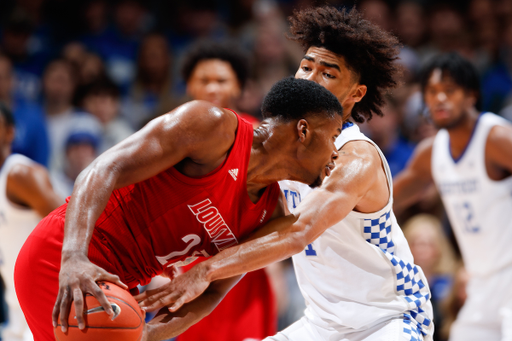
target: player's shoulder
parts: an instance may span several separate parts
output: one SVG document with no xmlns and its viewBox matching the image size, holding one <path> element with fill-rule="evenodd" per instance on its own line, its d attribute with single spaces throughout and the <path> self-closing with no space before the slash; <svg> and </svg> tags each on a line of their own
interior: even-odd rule
<svg viewBox="0 0 512 341">
<path fill-rule="evenodd" d="M 359 159 L 363 160 L 367 163 L 379 165 L 380 166 L 381 162 L 381 158 L 376 147 L 373 143 L 368 140 L 353 140 L 349 141 L 342 146 L 338 151 L 340 158 L 348 160 L 353 159 Z"/>
<path fill-rule="evenodd" d="M 7 175 L 7 180 L 10 187 L 26 187 L 42 179 L 48 178 L 48 173 L 45 167 L 41 165 L 34 162 L 29 163 L 27 162 L 21 162 L 13 165 L 10 169 Z"/>
<path fill-rule="evenodd" d="M 497 144 L 499 144 L 503 142 L 510 141 L 512 140 L 512 123 L 508 121 L 504 121 L 503 124 L 497 124 L 492 127 L 489 133 L 488 139 L 488 143 Z"/>
<path fill-rule="evenodd" d="M 237 117 L 232 111 L 218 107 L 208 101 L 198 100 L 194 100 L 183 104 L 172 111 L 165 115 L 164 119 L 172 124 L 177 119 L 190 123 L 199 128 L 202 127 L 214 127 L 221 128 L 225 126 L 235 126 L 235 130 L 238 121 Z"/>
</svg>

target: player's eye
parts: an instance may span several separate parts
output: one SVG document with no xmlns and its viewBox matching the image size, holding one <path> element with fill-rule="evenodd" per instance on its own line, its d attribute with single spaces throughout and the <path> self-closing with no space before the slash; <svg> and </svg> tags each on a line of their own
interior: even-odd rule
<svg viewBox="0 0 512 341">
<path fill-rule="evenodd" d="M 306 72 L 311 71 L 311 69 L 307 66 L 302 66 L 302 70 Z"/>
<path fill-rule="evenodd" d="M 324 74 L 327 78 L 332 79 L 337 78 L 331 74 L 327 73 L 324 73 Z"/>
</svg>

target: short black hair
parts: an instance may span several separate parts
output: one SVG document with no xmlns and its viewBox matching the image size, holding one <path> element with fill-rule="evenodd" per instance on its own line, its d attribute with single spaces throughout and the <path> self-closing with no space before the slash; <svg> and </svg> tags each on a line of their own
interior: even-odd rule
<svg viewBox="0 0 512 341">
<path fill-rule="evenodd" d="M 105 95 L 103 96 L 108 96 L 116 99 L 120 97 L 120 92 L 118 87 L 113 81 L 108 78 L 104 77 L 97 80 L 88 85 L 84 90 L 84 94 L 83 97 Z"/>
<path fill-rule="evenodd" d="M 383 114 L 380 108 L 384 103 L 383 96 L 387 90 L 395 87 L 399 84 L 397 80 L 400 73 L 400 66 L 395 62 L 398 58 L 400 44 L 397 38 L 364 18 L 355 8 L 348 12 L 344 7 L 341 11 L 331 6 L 324 6 L 294 12 L 293 16 L 289 18 L 291 25 L 291 34 L 289 38 L 300 43 L 305 53 L 311 47 L 322 47 L 334 53 L 344 57 L 348 68 L 356 74 L 359 78 L 358 82 L 367 87 L 367 92 L 360 102 L 356 103 L 351 114 L 356 123 L 371 119 L 373 113 L 382 116 Z"/>
<path fill-rule="evenodd" d="M 15 122 L 14 117 L 11 110 L 7 107 L 4 103 L 0 102 L 0 115 L 4 118 L 6 126 L 9 127 L 15 126 Z"/>
<path fill-rule="evenodd" d="M 343 112 L 342 106 L 338 100 L 332 93 L 322 86 L 314 82 L 301 79 L 296 79 L 292 76 L 281 80 L 274 84 L 269 92 L 264 98 L 261 109 L 263 118 L 269 118 L 274 117 L 282 119 L 285 122 L 296 120 L 312 115 L 323 115 L 332 118 L 336 115 L 342 116 Z"/>
<path fill-rule="evenodd" d="M 241 88 L 243 88 L 247 80 L 249 73 L 249 56 L 245 51 L 241 49 L 239 45 L 231 41 L 216 42 L 203 40 L 198 42 L 192 46 L 185 56 L 183 61 L 182 72 L 183 79 L 188 82 L 197 64 L 204 60 L 218 59 L 229 63 L 233 69 L 240 84 Z"/>
<path fill-rule="evenodd" d="M 424 94 L 428 81 L 432 73 L 435 69 L 440 69 L 444 75 L 447 75 L 452 78 L 457 85 L 468 91 L 474 92 L 477 99 L 476 108 L 480 109 L 481 100 L 480 95 L 480 81 L 477 69 L 472 63 L 455 52 L 450 52 L 434 57 L 430 60 L 427 63 L 422 70 L 420 76 L 420 81 L 422 94 Z"/>
</svg>

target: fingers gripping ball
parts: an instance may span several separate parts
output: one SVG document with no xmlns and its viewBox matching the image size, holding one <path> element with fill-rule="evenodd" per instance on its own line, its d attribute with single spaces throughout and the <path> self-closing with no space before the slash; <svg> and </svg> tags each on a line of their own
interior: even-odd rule
<svg viewBox="0 0 512 341">
<path fill-rule="evenodd" d="M 138 341 L 141 339 L 144 326 L 143 314 L 135 300 L 129 292 L 110 282 L 98 282 L 99 287 L 102 289 L 111 305 L 114 312 L 114 316 L 113 320 L 104 310 L 100 303 L 90 294 L 86 294 L 84 301 L 84 318 L 86 326 L 83 330 L 79 330 L 76 316 L 74 302 L 71 307 L 68 321 L 69 325 L 68 330 L 65 334 L 61 330 L 61 322 L 59 316 L 58 326 L 53 330 L 57 341 L 89 341 L 98 340 L 121 341 Z"/>
</svg>

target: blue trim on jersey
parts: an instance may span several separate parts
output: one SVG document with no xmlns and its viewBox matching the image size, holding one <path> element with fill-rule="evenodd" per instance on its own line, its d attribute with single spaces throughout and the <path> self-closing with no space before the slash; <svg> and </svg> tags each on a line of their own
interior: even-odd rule
<svg viewBox="0 0 512 341">
<path fill-rule="evenodd" d="M 342 129 L 343 130 L 350 127 L 354 125 L 355 124 L 349 121 L 348 121 L 344 123 L 343 122 Z"/>
<path fill-rule="evenodd" d="M 482 117 L 483 113 L 482 113 L 478 116 L 477 121 L 476 121 L 472 131 L 469 139 L 468 142 L 464 148 L 462 152 L 458 158 L 454 158 L 451 149 L 451 141 L 449 135 L 448 138 L 448 145 L 449 153 L 454 163 L 458 163 L 461 160 L 465 153 L 471 143 L 473 137 L 479 122 L 480 118 Z"/>
</svg>

